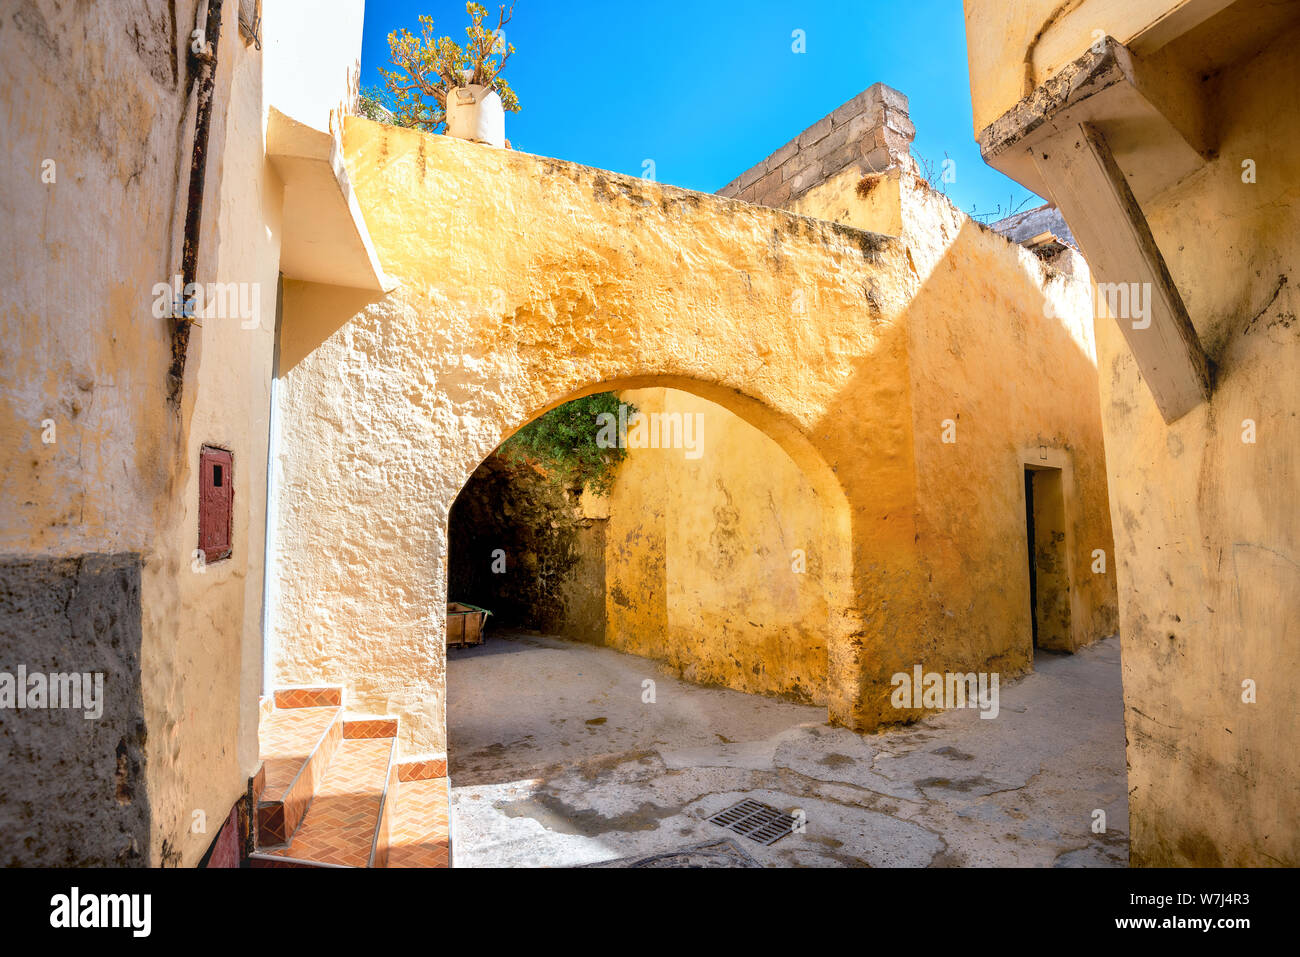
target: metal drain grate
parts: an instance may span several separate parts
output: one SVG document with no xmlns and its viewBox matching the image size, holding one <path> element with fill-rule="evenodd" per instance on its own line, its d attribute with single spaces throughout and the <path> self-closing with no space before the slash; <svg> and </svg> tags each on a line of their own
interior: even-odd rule
<svg viewBox="0 0 1300 957">
<path fill-rule="evenodd" d="M 753 800 L 746 800 L 711 817 L 707 821 L 768 847 L 792 832 L 797 823 L 795 817 Z"/>
</svg>

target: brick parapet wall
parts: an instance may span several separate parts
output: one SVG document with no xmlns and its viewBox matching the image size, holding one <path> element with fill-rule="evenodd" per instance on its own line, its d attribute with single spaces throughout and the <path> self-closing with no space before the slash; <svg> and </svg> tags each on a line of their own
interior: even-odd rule
<svg viewBox="0 0 1300 957">
<path fill-rule="evenodd" d="M 719 191 L 718 195 L 773 208 L 786 207 L 816 186 L 854 164 L 865 174 L 884 172 L 891 168 L 910 165 L 910 147 L 915 131 L 908 114 L 908 99 L 903 93 L 881 83 L 877 83 L 816 123 Z"/>
</svg>

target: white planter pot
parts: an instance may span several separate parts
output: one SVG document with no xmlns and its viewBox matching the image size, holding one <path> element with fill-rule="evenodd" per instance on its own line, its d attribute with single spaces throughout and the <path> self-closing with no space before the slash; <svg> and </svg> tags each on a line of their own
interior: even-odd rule
<svg viewBox="0 0 1300 957">
<path fill-rule="evenodd" d="M 506 143 L 504 109 L 499 95 L 485 86 L 473 84 L 468 86 L 455 89 L 448 94 L 446 108 L 448 135 L 504 149 Z"/>
</svg>

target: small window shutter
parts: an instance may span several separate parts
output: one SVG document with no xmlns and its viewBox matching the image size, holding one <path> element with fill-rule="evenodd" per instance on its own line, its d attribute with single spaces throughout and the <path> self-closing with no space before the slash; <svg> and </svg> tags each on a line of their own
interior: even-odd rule
<svg viewBox="0 0 1300 957">
<path fill-rule="evenodd" d="M 205 561 L 210 563 L 230 557 L 232 552 L 231 531 L 233 504 L 233 454 L 226 450 L 205 446 L 201 451 L 199 486 L 200 497 L 199 510 L 199 547 L 204 553 Z"/>
</svg>

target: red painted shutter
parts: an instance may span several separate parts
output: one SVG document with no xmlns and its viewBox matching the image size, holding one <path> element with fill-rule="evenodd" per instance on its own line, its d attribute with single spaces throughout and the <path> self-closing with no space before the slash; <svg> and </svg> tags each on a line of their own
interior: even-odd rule
<svg viewBox="0 0 1300 957">
<path fill-rule="evenodd" d="M 232 550 L 231 533 L 233 498 L 233 456 L 229 451 L 204 446 L 201 451 L 200 474 L 199 547 L 204 553 L 206 562 L 213 562 L 229 557 Z"/>
</svg>

